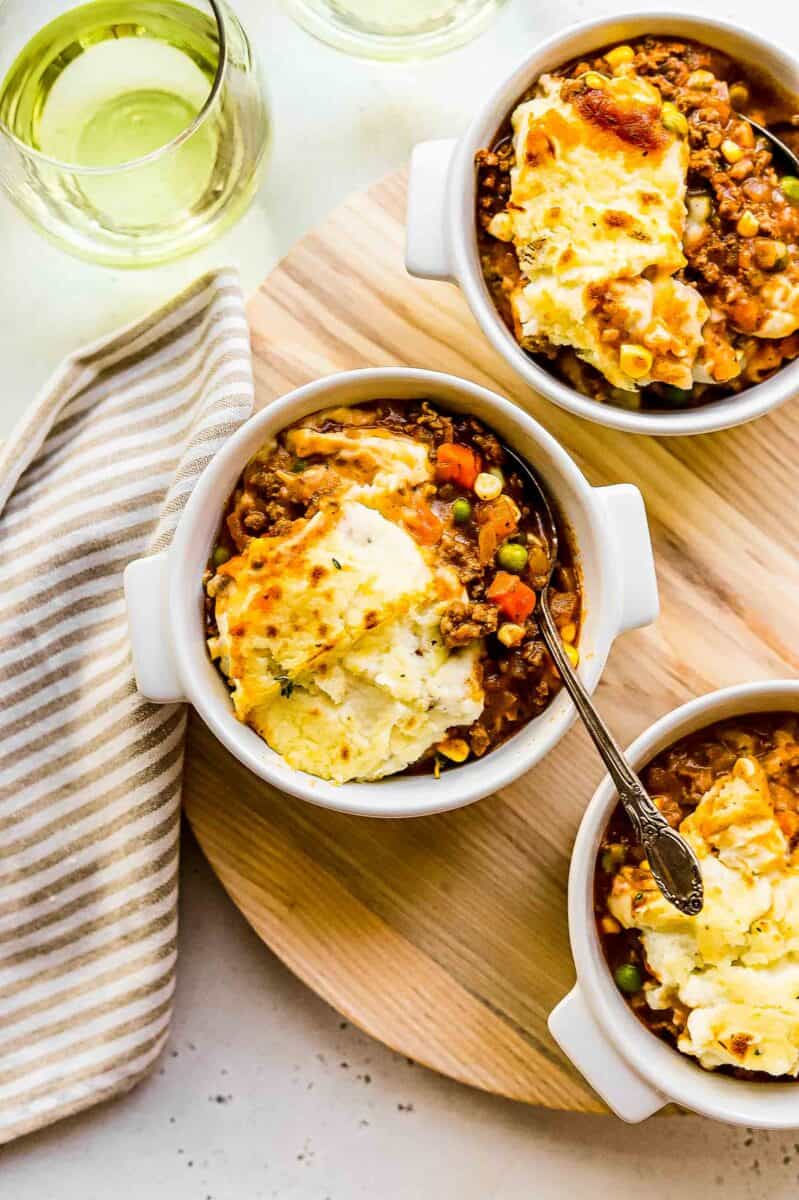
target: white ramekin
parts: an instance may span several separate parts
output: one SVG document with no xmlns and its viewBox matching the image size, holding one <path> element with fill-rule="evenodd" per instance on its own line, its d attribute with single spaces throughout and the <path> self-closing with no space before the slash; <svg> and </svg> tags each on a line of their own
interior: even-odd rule
<svg viewBox="0 0 799 1200">
<path fill-rule="evenodd" d="M 703 1070 L 691 1059 L 654 1036 L 633 1014 L 614 983 L 599 942 L 594 915 L 594 871 L 601 838 L 618 799 L 612 784 L 607 777 L 595 794 L 581 822 L 572 854 L 569 882 L 569 931 L 577 978 L 576 986 L 549 1015 L 549 1029 L 561 1048 L 616 1114 L 628 1122 L 641 1121 L 671 1101 L 708 1117 L 735 1124 L 777 1129 L 799 1126 L 799 1083 L 751 1082 Z M 762 712 L 799 711 L 799 681 L 775 681 L 737 685 L 693 700 L 660 719 L 632 744 L 627 753 L 635 768 L 641 768 L 659 752 L 694 731 L 730 717 Z"/>
<path fill-rule="evenodd" d="M 602 18 L 570 27 L 539 45 L 481 105 L 474 120 L 460 139 L 431 141 L 416 146 L 411 159 L 407 222 L 406 265 L 411 275 L 458 283 L 483 333 L 507 362 L 530 387 L 568 411 L 615 429 L 654 435 L 699 434 L 748 422 L 785 401 L 799 389 L 799 361 L 787 366 L 770 379 L 739 394 L 694 409 L 669 413 L 634 412 L 591 400 L 556 378 L 525 354 L 499 316 L 482 276 L 475 232 L 475 151 L 489 144 L 520 96 L 540 74 L 606 45 L 651 33 L 689 37 L 720 49 L 776 79 L 794 94 L 799 93 L 799 64 L 794 56 L 736 24 L 689 14 L 635 12 Z"/>
<path fill-rule="evenodd" d="M 468 412 L 486 423 L 532 464 L 559 505 L 576 538 L 584 581 L 585 615 L 580 644 L 582 677 L 591 690 L 595 688 L 616 635 L 651 622 L 658 613 L 657 585 L 642 495 L 631 484 L 592 488 L 567 454 L 541 426 L 499 395 L 455 377 L 422 370 L 383 368 L 336 374 L 291 392 L 249 420 L 213 459 L 200 478 L 181 517 L 170 550 L 131 564 L 124 575 L 134 666 L 140 692 L 155 703 L 189 701 L 223 744 L 258 776 L 287 792 L 321 806 L 347 812 L 389 817 L 436 813 L 468 804 L 511 782 L 535 765 L 568 730 L 575 713 L 565 693 L 501 747 L 485 757 L 444 773 L 438 782 L 427 776 L 391 778 L 375 783 L 355 783 L 337 786 L 292 768 L 253 731 L 235 718 L 227 689 L 208 656 L 204 637 L 202 576 L 228 498 L 247 460 L 286 426 L 320 409 L 383 398 L 414 399 L 428 397 L 443 408 Z"/>
</svg>

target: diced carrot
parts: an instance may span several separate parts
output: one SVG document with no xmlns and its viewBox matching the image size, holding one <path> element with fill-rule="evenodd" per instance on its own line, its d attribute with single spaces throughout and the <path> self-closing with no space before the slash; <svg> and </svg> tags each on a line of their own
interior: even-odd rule
<svg viewBox="0 0 799 1200">
<path fill-rule="evenodd" d="M 487 591 L 487 595 L 489 599 L 496 602 L 510 592 L 519 581 L 518 576 L 511 573 L 499 570 L 496 574 Z"/>
<path fill-rule="evenodd" d="M 437 476 L 441 481 L 454 483 L 471 490 L 482 468 L 482 463 L 479 455 L 469 447 L 454 443 L 445 443 L 438 447 L 436 469 Z"/>
<path fill-rule="evenodd" d="M 515 583 L 518 582 L 518 577 L 508 572 L 503 571 L 499 571 L 492 581 L 487 591 L 487 597 L 493 601 L 498 600 L 510 591 Z"/>
<path fill-rule="evenodd" d="M 522 623 L 530 616 L 536 606 L 536 593 L 512 573 L 499 571 L 489 587 L 486 594 L 488 599 L 494 603 L 512 622 Z"/>
<path fill-rule="evenodd" d="M 403 514 L 403 521 L 406 527 L 416 541 L 423 545 L 433 545 L 439 541 L 443 532 L 444 524 L 424 501 L 419 501 L 414 508 L 407 508 Z"/>
<path fill-rule="evenodd" d="M 508 616 L 509 620 L 515 623 L 524 623 L 536 607 L 536 595 L 534 591 L 518 579 L 514 588 L 505 595 L 501 604 L 502 611 Z"/>
</svg>

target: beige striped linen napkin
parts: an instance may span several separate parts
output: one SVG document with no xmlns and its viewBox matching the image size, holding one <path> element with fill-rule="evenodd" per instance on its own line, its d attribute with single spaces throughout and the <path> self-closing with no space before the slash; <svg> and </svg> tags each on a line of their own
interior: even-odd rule
<svg viewBox="0 0 799 1200">
<path fill-rule="evenodd" d="M 206 276 L 161 311 L 69 358 L 0 453 L 0 1143 L 129 1089 L 148 1071 L 167 1039 L 175 977 L 178 833 L 185 708 L 152 706 L 137 696 L 127 640 L 122 575 L 128 561 L 167 546 L 194 481 L 215 451 L 251 412 L 254 393 L 247 323 L 237 274 L 227 269 Z"/>
</svg>

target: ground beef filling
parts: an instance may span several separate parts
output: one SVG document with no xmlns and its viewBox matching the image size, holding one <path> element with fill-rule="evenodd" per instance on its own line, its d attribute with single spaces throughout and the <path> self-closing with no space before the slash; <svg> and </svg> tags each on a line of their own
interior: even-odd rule
<svg viewBox="0 0 799 1200">
<path fill-rule="evenodd" d="M 455 649 L 481 638 L 484 646 L 481 663 L 486 705 L 480 719 L 468 728 L 450 730 L 451 743 L 466 742 L 470 756 L 480 757 L 498 745 L 546 708 L 562 685 L 533 615 L 536 589 L 542 587 L 550 570 L 543 534 L 543 518 L 518 475 L 506 466 L 504 451 L 497 437 L 472 417 L 442 413 L 427 402 L 403 404 L 386 400 L 348 410 L 348 423 L 388 429 L 424 442 L 435 468 L 435 480 L 427 485 L 425 541 L 432 539 L 440 555 L 452 565 L 467 594 L 467 600 L 450 603 L 441 620 L 441 634 L 446 646 Z M 313 516 L 325 494 L 332 488 L 335 474 L 325 462 L 297 459 L 281 437 L 265 461 L 260 456 L 247 465 L 228 504 L 206 577 L 206 622 L 208 637 L 216 634 L 212 581 L 216 565 L 244 550 L 252 538 L 281 536 L 290 531 L 295 521 Z M 560 523 L 561 550 L 550 591 L 550 603 L 556 623 L 576 660 L 581 614 L 581 586 L 570 531 Z M 483 473 L 494 471 L 502 480 L 501 496 L 482 501 L 474 492 L 474 480 L 464 480 L 453 466 L 470 454 Z M 512 574 L 500 570 L 504 547 L 512 545 L 525 564 Z M 446 755 L 433 751 L 411 770 L 437 770 L 446 763 Z M 327 420 L 319 429 L 342 429 L 342 422 Z M 532 596 L 530 611 L 519 601 Z"/>
<path fill-rule="evenodd" d="M 493 604 L 474 602 L 455 602 L 449 606 L 441 622 L 441 631 L 445 644 L 450 648 L 465 645 L 477 638 L 483 638 L 497 631 L 499 620 L 497 608 Z"/>
<path fill-rule="evenodd" d="M 759 293 L 773 272 L 783 270 L 789 257 L 799 257 L 799 195 L 789 198 L 782 186 L 785 166 L 774 161 L 767 141 L 755 133 L 742 115 L 772 129 L 795 150 L 799 147 L 799 102 L 722 53 L 689 41 L 649 37 L 631 43 L 633 70 L 658 88 L 664 100 L 676 106 L 687 122 L 690 153 L 688 177 L 688 220 L 684 245 L 687 267 L 676 277 L 695 286 L 713 311 L 714 319 L 705 326 L 705 337 L 720 348 L 715 383 L 696 383 L 690 393 L 658 383 L 634 393 L 617 389 L 571 350 L 544 346 L 536 356 L 573 387 L 591 398 L 624 406 L 661 410 L 710 402 L 762 381 L 799 355 L 799 334 L 754 338 L 770 316 Z M 515 332 L 508 296 L 522 278 L 513 246 L 492 237 L 487 231 L 492 217 L 506 207 L 514 158 L 509 115 L 492 146 L 476 153 L 478 239 L 484 276 L 503 320 Z M 657 133 L 648 123 L 626 128 L 613 113 L 600 107 L 584 116 L 640 144 Z M 610 74 L 605 52 L 567 65 L 555 74 L 575 79 L 589 70 Z M 601 105 L 601 93 L 576 87 L 573 96 L 579 104 Z M 747 363 L 737 376 L 738 355 L 725 350 L 729 342 Z M 530 99 L 536 91 L 533 86 L 517 103 Z"/>
<path fill-rule="evenodd" d="M 793 847 L 799 844 L 799 715 L 782 713 L 757 715 L 718 723 L 677 742 L 657 756 L 641 775 L 653 800 L 671 826 L 677 828 L 717 780 L 729 773 L 739 757 L 750 756 L 759 759 L 768 777 L 778 822 Z M 602 838 L 595 871 L 595 915 L 599 939 L 612 973 L 634 967 L 642 986 L 624 996 L 632 1010 L 649 1030 L 675 1046 L 690 1012 L 678 1004 L 675 1008 L 656 1010 L 649 1007 L 643 983 L 654 978 L 648 967 L 639 932 L 623 928 L 608 911 L 607 903 L 614 876 L 623 865 L 638 866 L 645 856 L 620 805 L 615 811 Z M 730 1072 L 746 1079 L 773 1077 L 747 1070 Z M 716 1068 L 729 1074 L 728 1068 Z"/>
</svg>

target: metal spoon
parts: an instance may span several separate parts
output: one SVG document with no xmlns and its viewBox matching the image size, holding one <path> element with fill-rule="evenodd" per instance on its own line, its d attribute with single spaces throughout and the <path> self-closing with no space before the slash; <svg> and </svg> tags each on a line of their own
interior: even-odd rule
<svg viewBox="0 0 799 1200">
<path fill-rule="evenodd" d="M 697 915 L 703 908 L 703 888 L 700 868 L 694 852 L 682 836 L 670 826 L 655 805 L 599 714 L 565 651 L 549 608 L 548 589 L 558 556 L 558 532 L 550 504 L 534 473 L 517 454 L 505 446 L 505 454 L 537 500 L 549 554 L 549 571 L 546 583 L 540 594 L 537 613 L 545 643 L 581 718 L 608 770 L 638 840 L 645 851 L 653 877 L 665 898 L 680 911 L 691 916 Z"/>
</svg>

